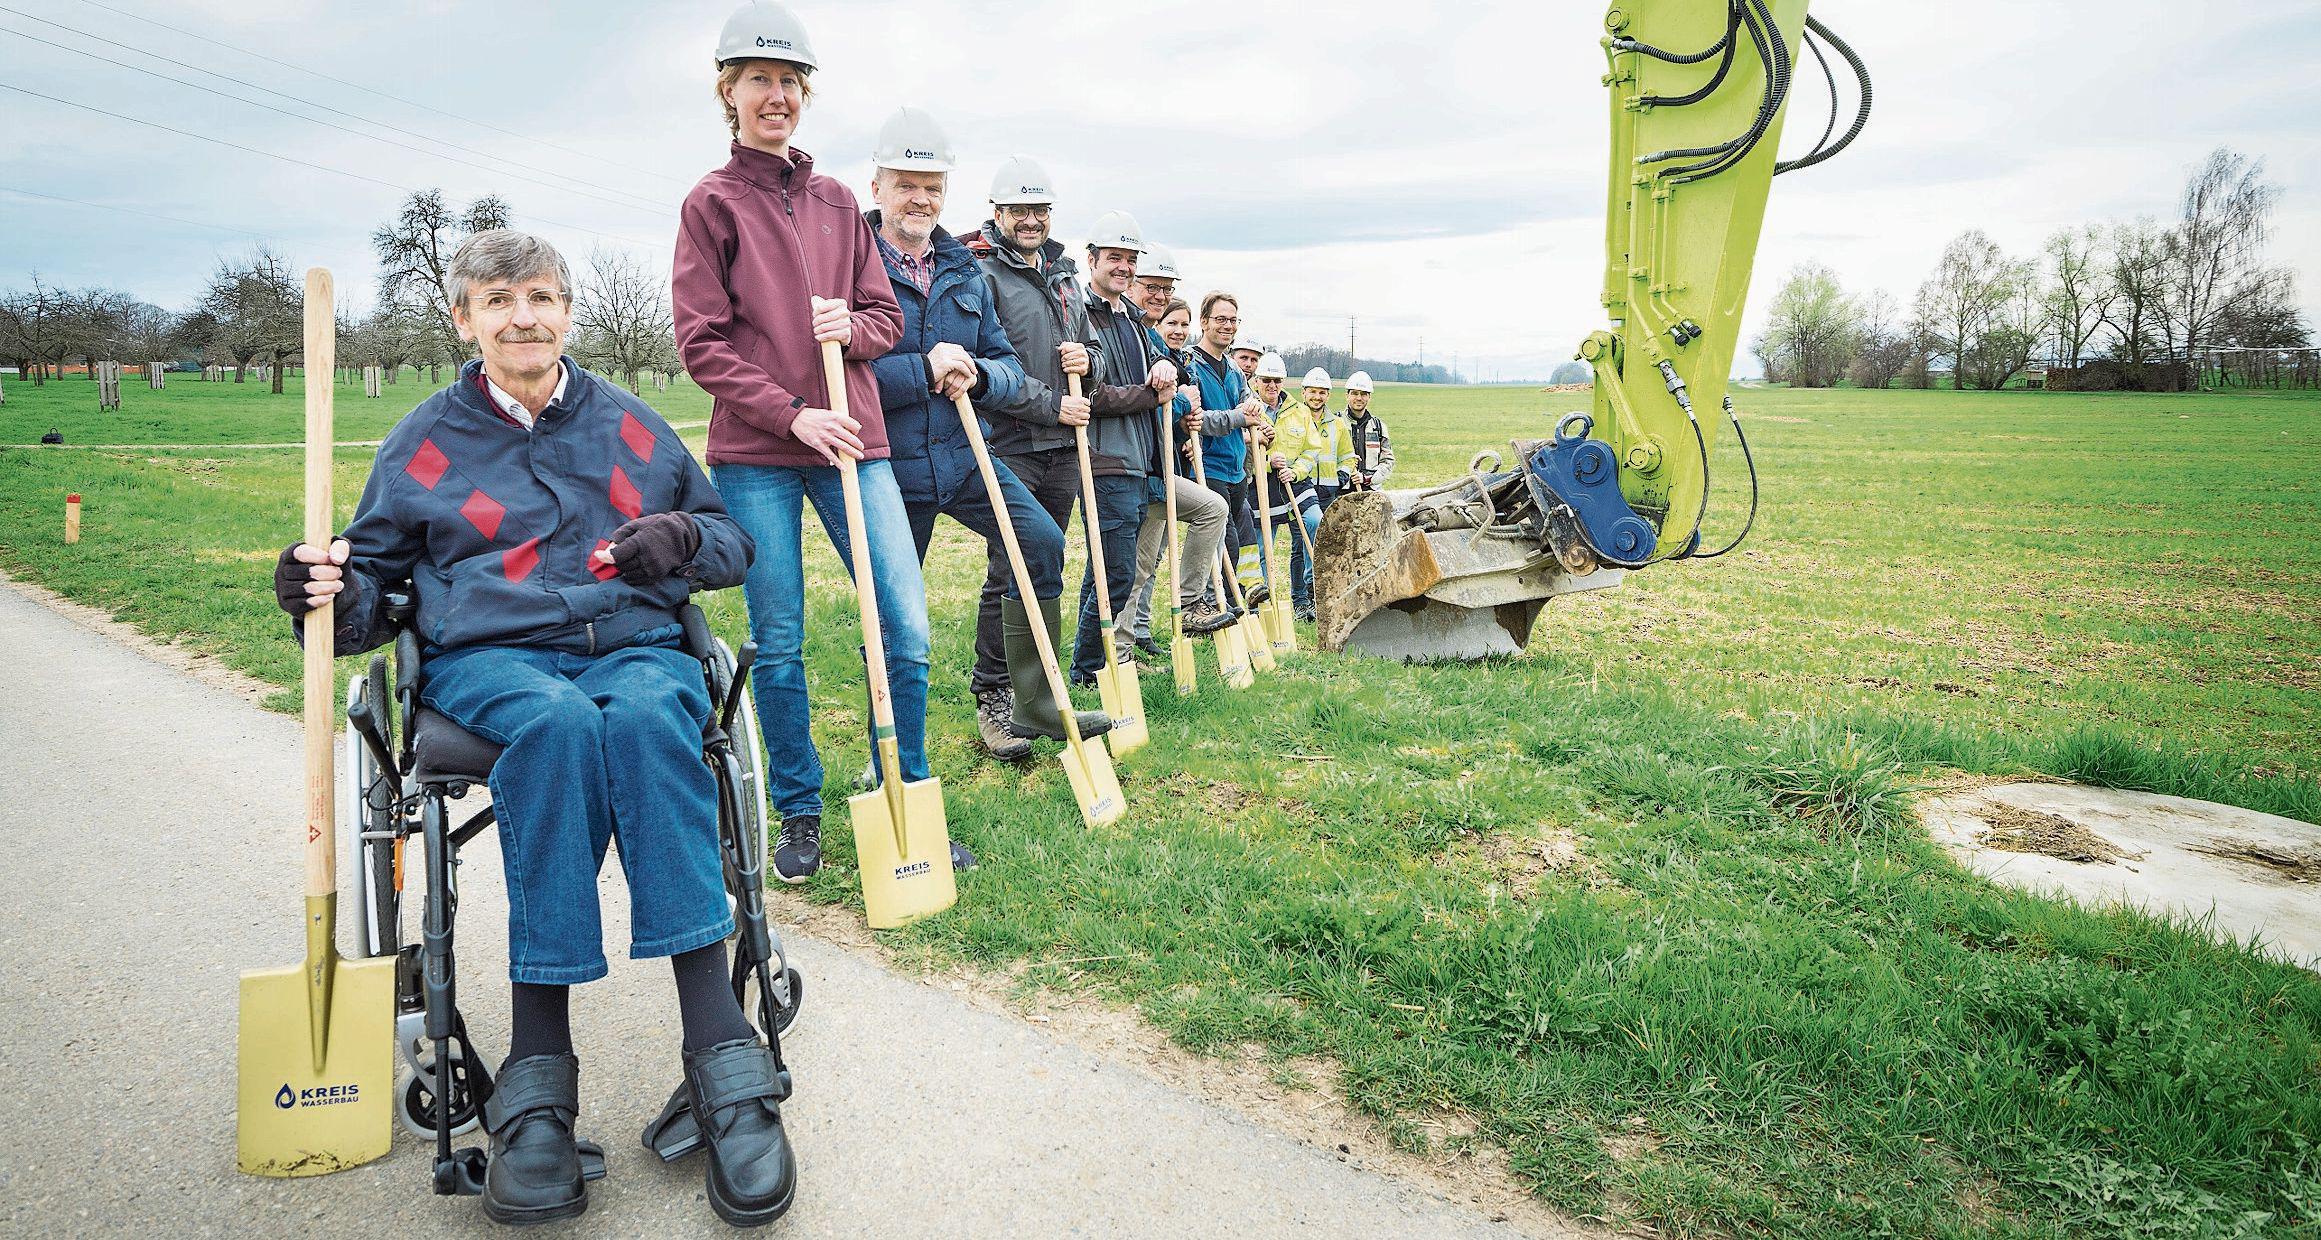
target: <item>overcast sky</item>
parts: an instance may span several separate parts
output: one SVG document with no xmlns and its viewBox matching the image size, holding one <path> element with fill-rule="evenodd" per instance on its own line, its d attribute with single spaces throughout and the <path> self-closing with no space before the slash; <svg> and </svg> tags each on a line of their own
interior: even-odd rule
<svg viewBox="0 0 2321 1240">
<path fill-rule="evenodd" d="M 1192 290 L 1228 287 L 1242 294 L 1246 330 L 1268 344 L 1344 340 L 1351 315 L 1364 356 L 1450 358 L 1480 379 L 1543 376 L 1599 323 L 1605 135 L 1599 3 L 1109 5 L 1023 0 L 1002 7 L 800 0 L 823 67 L 797 144 L 864 195 L 875 128 L 899 104 L 927 107 L 947 126 L 960 153 L 945 224 L 964 233 L 984 219 L 990 175 L 1012 153 L 1038 157 L 1059 183 L 1058 235 L 1073 241 L 1099 211 L 1122 207 L 1177 254 Z M 343 303 L 368 307 L 375 263 L 366 240 L 410 188 L 439 186 L 457 201 L 494 191 L 580 263 L 593 245 L 628 247 L 665 271 L 678 200 L 726 151 L 709 60 L 728 0 L 527 5 L 382 0 L 359 6 L 303 0 L 0 0 L 0 111 L 0 288 L 36 269 L 59 284 L 113 284 L 166 307 L 184 306 L 218 258 L 262 239 L 337 274 Z M 1951 235 L 1978 226 L 2018 254 L 2063 224 L 2173 211 L 2186 172 L 2220 142 L 2262 158 L 2284 192 L 2272 257 L 2297 269 L 2309 322 L 2321 300 L 2321 3 L 2267 0 L 2198 8 L 2161 0 L 1955 0 L 1941 5 L 1819 0 L 1813 12 L 1861 51 L 1876 81 L 1877 112 L 1861 142 L 1831 163 L 1776 179 L 1758 262 L 1754 304 L 1798 261 L 1827 261 L 1853 290 L 1883 288 L 1906 301 Z M 166 74 L 417 147 L 420 134 L 471 149 L 436 158 L 168 82 Z M 1801 151 L 1825 107 L 1817 72 L 1793 90 L 1789 152 Z M 200 135 L 302 161 L 294 164 L 185 135 Z M 102 116 L 24 90 L 136 119 Z"/>
</svg>

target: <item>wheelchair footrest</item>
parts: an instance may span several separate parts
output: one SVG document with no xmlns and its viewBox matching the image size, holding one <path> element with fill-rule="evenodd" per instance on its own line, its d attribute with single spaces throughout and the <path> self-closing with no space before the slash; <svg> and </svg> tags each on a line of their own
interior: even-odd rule
<svg viewBox="0 0 2321 1240">
<path fill-rule="evenodd" d="M 666 1163 L 673 1163 L 700 1148 L 702 1143 L 699 1129 L 691 1108 L 688 1087 L 681 1080 L 658 1116 L 643 1130 L 642 1139 L 644 1146 Z"/>
<path fill-rule="evenodd" d="M 438 1158 L 434 1168 L 435 1190 L 438 1195 L 476 1196 L 482 1195 L 489 1156 L 484 1148 L 472 1146 L 455 1151 L 449 1158 Z M 585 1182 L 606 1178 L 608 1169 L 605 1152 L 597 1142 L 576 1139 L 575 1145 Z"/>
<path fill-rule="evenodd" d="M 598 1143 L 587 1140 L 577 1140 L 575 1144 L 585 1181 L 593 1181 L 605 1178 L 607 1171 L 606 1155 Z"/>
</svg>

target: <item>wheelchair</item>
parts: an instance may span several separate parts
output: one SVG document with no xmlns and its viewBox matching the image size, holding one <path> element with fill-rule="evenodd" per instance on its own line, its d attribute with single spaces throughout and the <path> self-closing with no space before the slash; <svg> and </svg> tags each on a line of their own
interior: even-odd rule
<svg viewBox="0 0 2321 1240">
<path fill-rule="evenodd" d="M 424 670 L 414 624 L 416 606 L 408 592 L 389 592 L 384 611 L 393 631 L 393 660 L 376 653 L 346 688 L 347 746 L 338 817 L 343 849 L 352 859 L 357 949 L 362 956 L 396 958 L 396 1041 L 403 1067 L 394 1111 L 405 1130 L 435 1145 L 434 1192 L 471 1196 L 481 1192 L 488 1155 L 483 1148 L 452 1149 L 452 1137 L 475 1130 L 494 1084 L 457 1004 L 454 939 L 460 848 L 497 821 L 489 805 L 454 826 L 453 803 L 486 780 L 502 749 L 419 703 Z M 701 661 L 712 707 L 702 758 L 715 774 L 722 867 L 736 927 L 730 946 L 733 992 L 769 1042 L 786 1095 L 790 1083 L 779 1040 L 795 1018 L 803 995 L 803 977 L 788 961 L 764 904 L 767 833 L 763 758 L 748 680 L 756 652 L 754 642 L 736 652 L 712 635 L 701 609 L 688 602 L 680 612 L 686 652 Z M 645 1145 L 667 1162 L 685 1156 L 701 1144 L 682 1082 L 644 1134 Z M 407 940 L 403 925 L 409 845 L 416 838 L 424 861 L 419 936 Z M 582 1141 L 583 1166 L 591 1180 L 604 1174 L 602 1147 Z"/>
</svg>

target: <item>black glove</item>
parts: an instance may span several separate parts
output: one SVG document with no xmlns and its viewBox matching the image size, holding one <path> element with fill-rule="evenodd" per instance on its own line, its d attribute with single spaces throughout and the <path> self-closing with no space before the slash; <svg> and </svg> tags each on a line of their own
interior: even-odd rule
<svg viewBox="0 0 2321 1240">
<path fill-rule="evenodd" d="M 671 575 L 697 555 L 701 538 L 699 528 L 691 516 L 681 512 L 662 512 L 644 516 L 623 524 L 611 536 L 610 555 L 623 580 L 632 586 L 645 587 Z"/>
<path fill-rule="evenodd" d="M 295 552 L 302 543 L 293 543 L 283 549 L 278 559 L 274 577 L 274 585 L 279 607 L 294 618 L 303 618 L 313 609 L 314 597 L 309 594 L 306 587 L 312 578 L 312 570 L 318 566 L 295 559 Z"/>
</svg>

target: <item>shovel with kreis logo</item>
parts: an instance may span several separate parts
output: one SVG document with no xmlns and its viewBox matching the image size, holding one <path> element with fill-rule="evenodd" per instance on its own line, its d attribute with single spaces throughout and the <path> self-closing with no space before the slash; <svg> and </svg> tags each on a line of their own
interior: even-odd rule
<svg viewBox="0 0 2321 1240">
<path fill-rule="evenodd" d="M 392 1136 L 394 957 L 350 960 L 340 957 L 335 940 L 336 873 L 333 780 L 334 706 L 333 650 L 334 608 L 328 601 L 303 617 L 305 770 L 305 960 L 297 965 L 242 973 L 238 1037 L 237 1166 L 245 1174 L 284 1177 L 319 1175 L 359 1165 L 387 1154 Z M 327 548 L 332 538 L 332 384 L 335 336 L 333 284 L 329 272 L 317 267 L 306 274 L 304 327 L 306 369 L 305 542 Z"/>
</svg>

